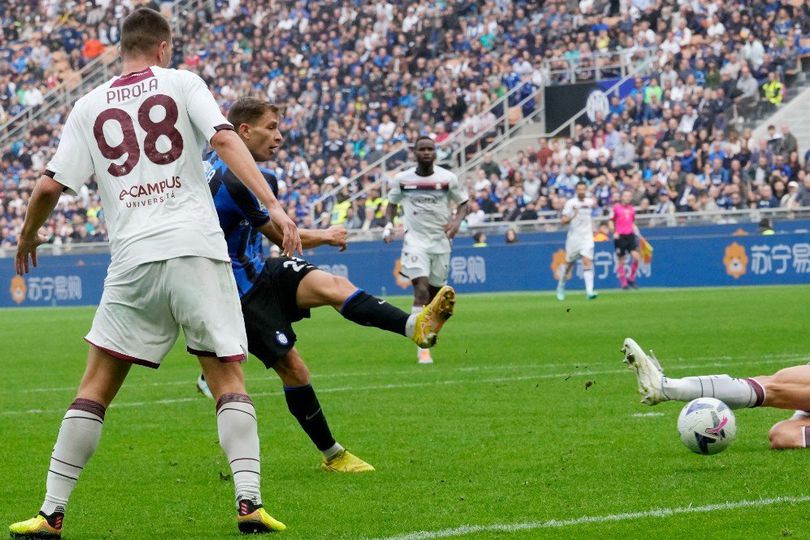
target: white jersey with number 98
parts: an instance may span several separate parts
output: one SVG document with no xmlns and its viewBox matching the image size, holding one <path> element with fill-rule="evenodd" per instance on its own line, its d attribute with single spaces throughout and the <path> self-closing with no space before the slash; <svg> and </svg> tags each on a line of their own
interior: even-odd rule
<svg viewBox="0 0 810 540">
<path fill-rule="evenodd" d="M 122 271 L 143 263 L 185 256 L 200 256 L 228 262 L 227 249 L 203 170 L 201 157 L 204 149 L 217 130 L 231 128 L 202 79 L 192 72 L 154 67 L 115 78 L 96 88 L 76 103 L 65 124 L 57 151 L 47 166 L 46 173 L 74 193 L 94 174 L 98 185 L 109 234 L 112 257 L 110 272 Z"/>
</svg>

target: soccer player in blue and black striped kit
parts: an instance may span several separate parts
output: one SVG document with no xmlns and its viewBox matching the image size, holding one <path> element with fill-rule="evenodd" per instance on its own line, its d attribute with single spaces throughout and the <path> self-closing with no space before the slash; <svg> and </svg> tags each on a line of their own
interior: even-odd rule
<svg viewBox="0 0 810 540">
<path fill-rule="evenodd" d="M 441 327 L 452 314 L 454 303 L 454 290 L 445 286 L 421 314 L 409 314 L 359 289 L 346 279 L 318 269 L 304 260 L 285 256 L 265 259 L 262 248 L 262 236 L 279 245 L 281 240 L 280 229 L 271 221 L 267 212 L 251 192 L 245 189 L 217 155 L 213 153 L 208 159 L 208 178 L 221 226 L 225 234 L 245 320 L 249 351 L 280 376 L 289 410 L 323 455 L 322 469 L 330 471 L 345 472 L 373 471 L 373 467 L 345 450 L 333 437 L 310 380 L 308 368 L 294 346 L 296 337 L 291 324 L 307 317 L 311 308 L 331 305 L 347 319 L 364 326 L 372 326 L 406 336 L 423 348 L 432 346 Z M 227 116 L 257 162 L 269 161 L 283 140 L 279 130 L 280 110 L 268 102 L 252 98 L 241 98 L 232 107 Z M 346 231 L 339 226 L 324 230 L 300 230 L 303 248 L 330 245 L 346 249 Z M 269 170 L 262 170 L 274 193 L 278 192 L 277 180 Z M 197 386 L 206 394 L 207 387 L 201 376 Z"/>
</svg>

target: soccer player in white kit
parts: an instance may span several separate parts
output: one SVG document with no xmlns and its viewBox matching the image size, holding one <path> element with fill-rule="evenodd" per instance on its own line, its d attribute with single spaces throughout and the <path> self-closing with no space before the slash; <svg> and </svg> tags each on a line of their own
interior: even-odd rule
<svg viewBox="0 0 810 540">
<path fill-rule="evenodd" d="M 417 165 L 397 174 L 389 191 L 383 240 L 387 243 L 393 242 L 394 221 L 400 203 L 403 207 L 405 232 L 400 261 L 400 273 L 412 282 L 414 293 L 413 313 L 418 313 L 438 295 L 441 304 L 454 304 L 455 292 L 447 283 L 451 243 L 468 211 L 468 195 L 455 174 L 448 170 L 434 165 L 436 158 L 436 143 L 428 136 L 417 138 L 414 148 Z M 418 348 L 418 362 L 424 364 L 433 363 L 429 349 Z M 454 202 L 457 206 L 455 216 L 451 213 L 451 206 Z M 440 308 L 439 312 L 452 312 L 452 309 Z"/>
<path fill-rule="evenodd" d="M 562 225 L 569 225 L 566 241 L 566 264 L 560 271 L 556 293 L 557 299 L 561 301 L 565 299 L 565 281 L 570 278 L 576 260 L 581 258 L 587 299 L 595 299 L 598 295 L 594 291 L 594 272 L 593 267 L 594 247 L 592 213 L 593 209 L 597 206 L 595 200 L 587 192 L 587 184 L 581 180 L 576 186 L 576 196 L 568 200 L 565 204 L 562 212 L 561 221 Z"/>
<path fill-rule="evenodd" d="M 201 153 L 208 142 L 264 204 L 283 231 L 285 252 L 300 252 L 300 236 L 271 191 L 244 144 L 222 114 L 203 80 L 191 72 L 166 69 L 171 58 L 171 27 L 158 12 L 141 7 L 123 21 L 121 46 L 122 72 L 77 101 L 66 122 L 58 148 L 33 193 L 18 244 L 16 262 L 18 274 L 29 271 L 29 258 L 36 267 L 36 248 L 44 241 L 37 233 L 64 191 L 76 192 L 92 174 L 97 179 L 110 237 L 111 260 L 102 298 L 86 340 L 90 343 L 87 366 L 75 399 L 64 416 L 50 460 L 44 504 L 36 517 L 9 526 L 14 538 L 60 538 L 65 509 L 80 474 L 97 447 L 107 407 L 118 392 L 133 362 L 157 368 L 173 345 L 182 326 L 189 352 L 197 355 L 216 399 L 218 438 L 231 466 L 236 494 L 238 527 L 244 533 L 268 532 L 286 528 L 263 510 L 260 491 L 260 457 L 255 408 L 245 391 L 241 362 L 246 358 L 247 343 L 241 309 L 226 246 L 202 167 Z"/>
</svg>

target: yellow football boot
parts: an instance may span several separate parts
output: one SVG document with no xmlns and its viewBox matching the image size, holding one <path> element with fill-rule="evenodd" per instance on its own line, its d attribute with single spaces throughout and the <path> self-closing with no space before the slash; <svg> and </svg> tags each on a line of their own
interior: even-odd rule
<svg viewBox="0 0 810 540">
<path fill-rule="evenodd" d="M 281 531 L 286 530 L 286 525 L 269 515 L 262 505 L 256 505 L 248 500 L 239 500 L 238 527 L 242 534 L 261 534 Z"/>
<path fill-rule="evenodd" d="M 63 514 L 52 514 L 50 521 L 41 513 L 36 516 L 28 520 L 12 524 L 9 528 L 11 538 L 20 539 L 61 539 L 61 534 Z"/>
<path fill-rule="evenodd" d="M 432 347 L 436 342 L 438 333 L 444 324 L 453 314 L 455 299 L 455 290 L 450 286 L 444 285 L 437 293 L 431 302 L 418 314 L 415 322 L 414 333 L 412 339 L 419 347 L 426 348 Z"/>
<path fill-rule="evenodd" d="M 373 466 L 354 455 L 344 449 L 339 452 L 332 458 L 328 460 L 324 460 L 321 464 L 321 469 L 330 472 L 340 472 L 353 473 L 370 472 L 376 470 Z"/>
</svg>

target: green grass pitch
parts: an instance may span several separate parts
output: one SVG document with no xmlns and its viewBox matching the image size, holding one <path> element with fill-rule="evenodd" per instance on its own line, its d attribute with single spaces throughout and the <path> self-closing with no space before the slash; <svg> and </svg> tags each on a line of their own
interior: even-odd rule
<svg viewBox="0 0 810 540">
<path fill-rule="evenodd" d="M 286 409 L 277 378 L 252 359 L 246 366 L 248 385 L 259 414 L 263 461 L 263 492 L 269 512 L 289 525 L 282 538 L 382 538 L 426 531 L 406 538 L 430 538 L 438 532 L 469 525 L 452 533 L 475 538 L 771 538 L 807 535 L 809 451 L 777 452 L 767 450 L 767 428 L 790 413 L 769 409 L 737 411 L 738 438 L 728 451 L 710 458 L 689 453 L 679 442 L 675 426 L 680 404 L 666 403 L 651 409 L 639 404 L 633 375 L 623 367 L 619 347 L 628 334 L 655 351 L 671 376 L 724 373 L 751 376 L 810 361 L 810 286 L 721 289 L 609 291 L 590 303 L 578 292 L 562 303 L 547 293 L 462 295 L 434 353 L 435 365 L 417 366 L 414 346 L 400 337 L 353 325 L 325 307 L 297 326 L 300 348 L 314 375 L 313 381 L 337 440 L 378 468 L 367 475 L 331 475 L 318 470 L 319 455 Z M 65 522 L 64 538 L 237 538 L 229 470 L 217 442 L 213 403 L 195 393 L 196 366 L 181 340 L 158 372 L 136 366 L 107 416 L 101 443 L 74 492 Z M 49 455 L 60 420 L 83 370 L 86 348 L 82 338 L 92 319 L 93 309 L 0 310 L 0 379 L 3 383 L 0 398 L 0 525 L 33 516 L 41 501 Z M 392 302 L 406 308 L 408 298 L 392 298 Z"/>
</svg>

